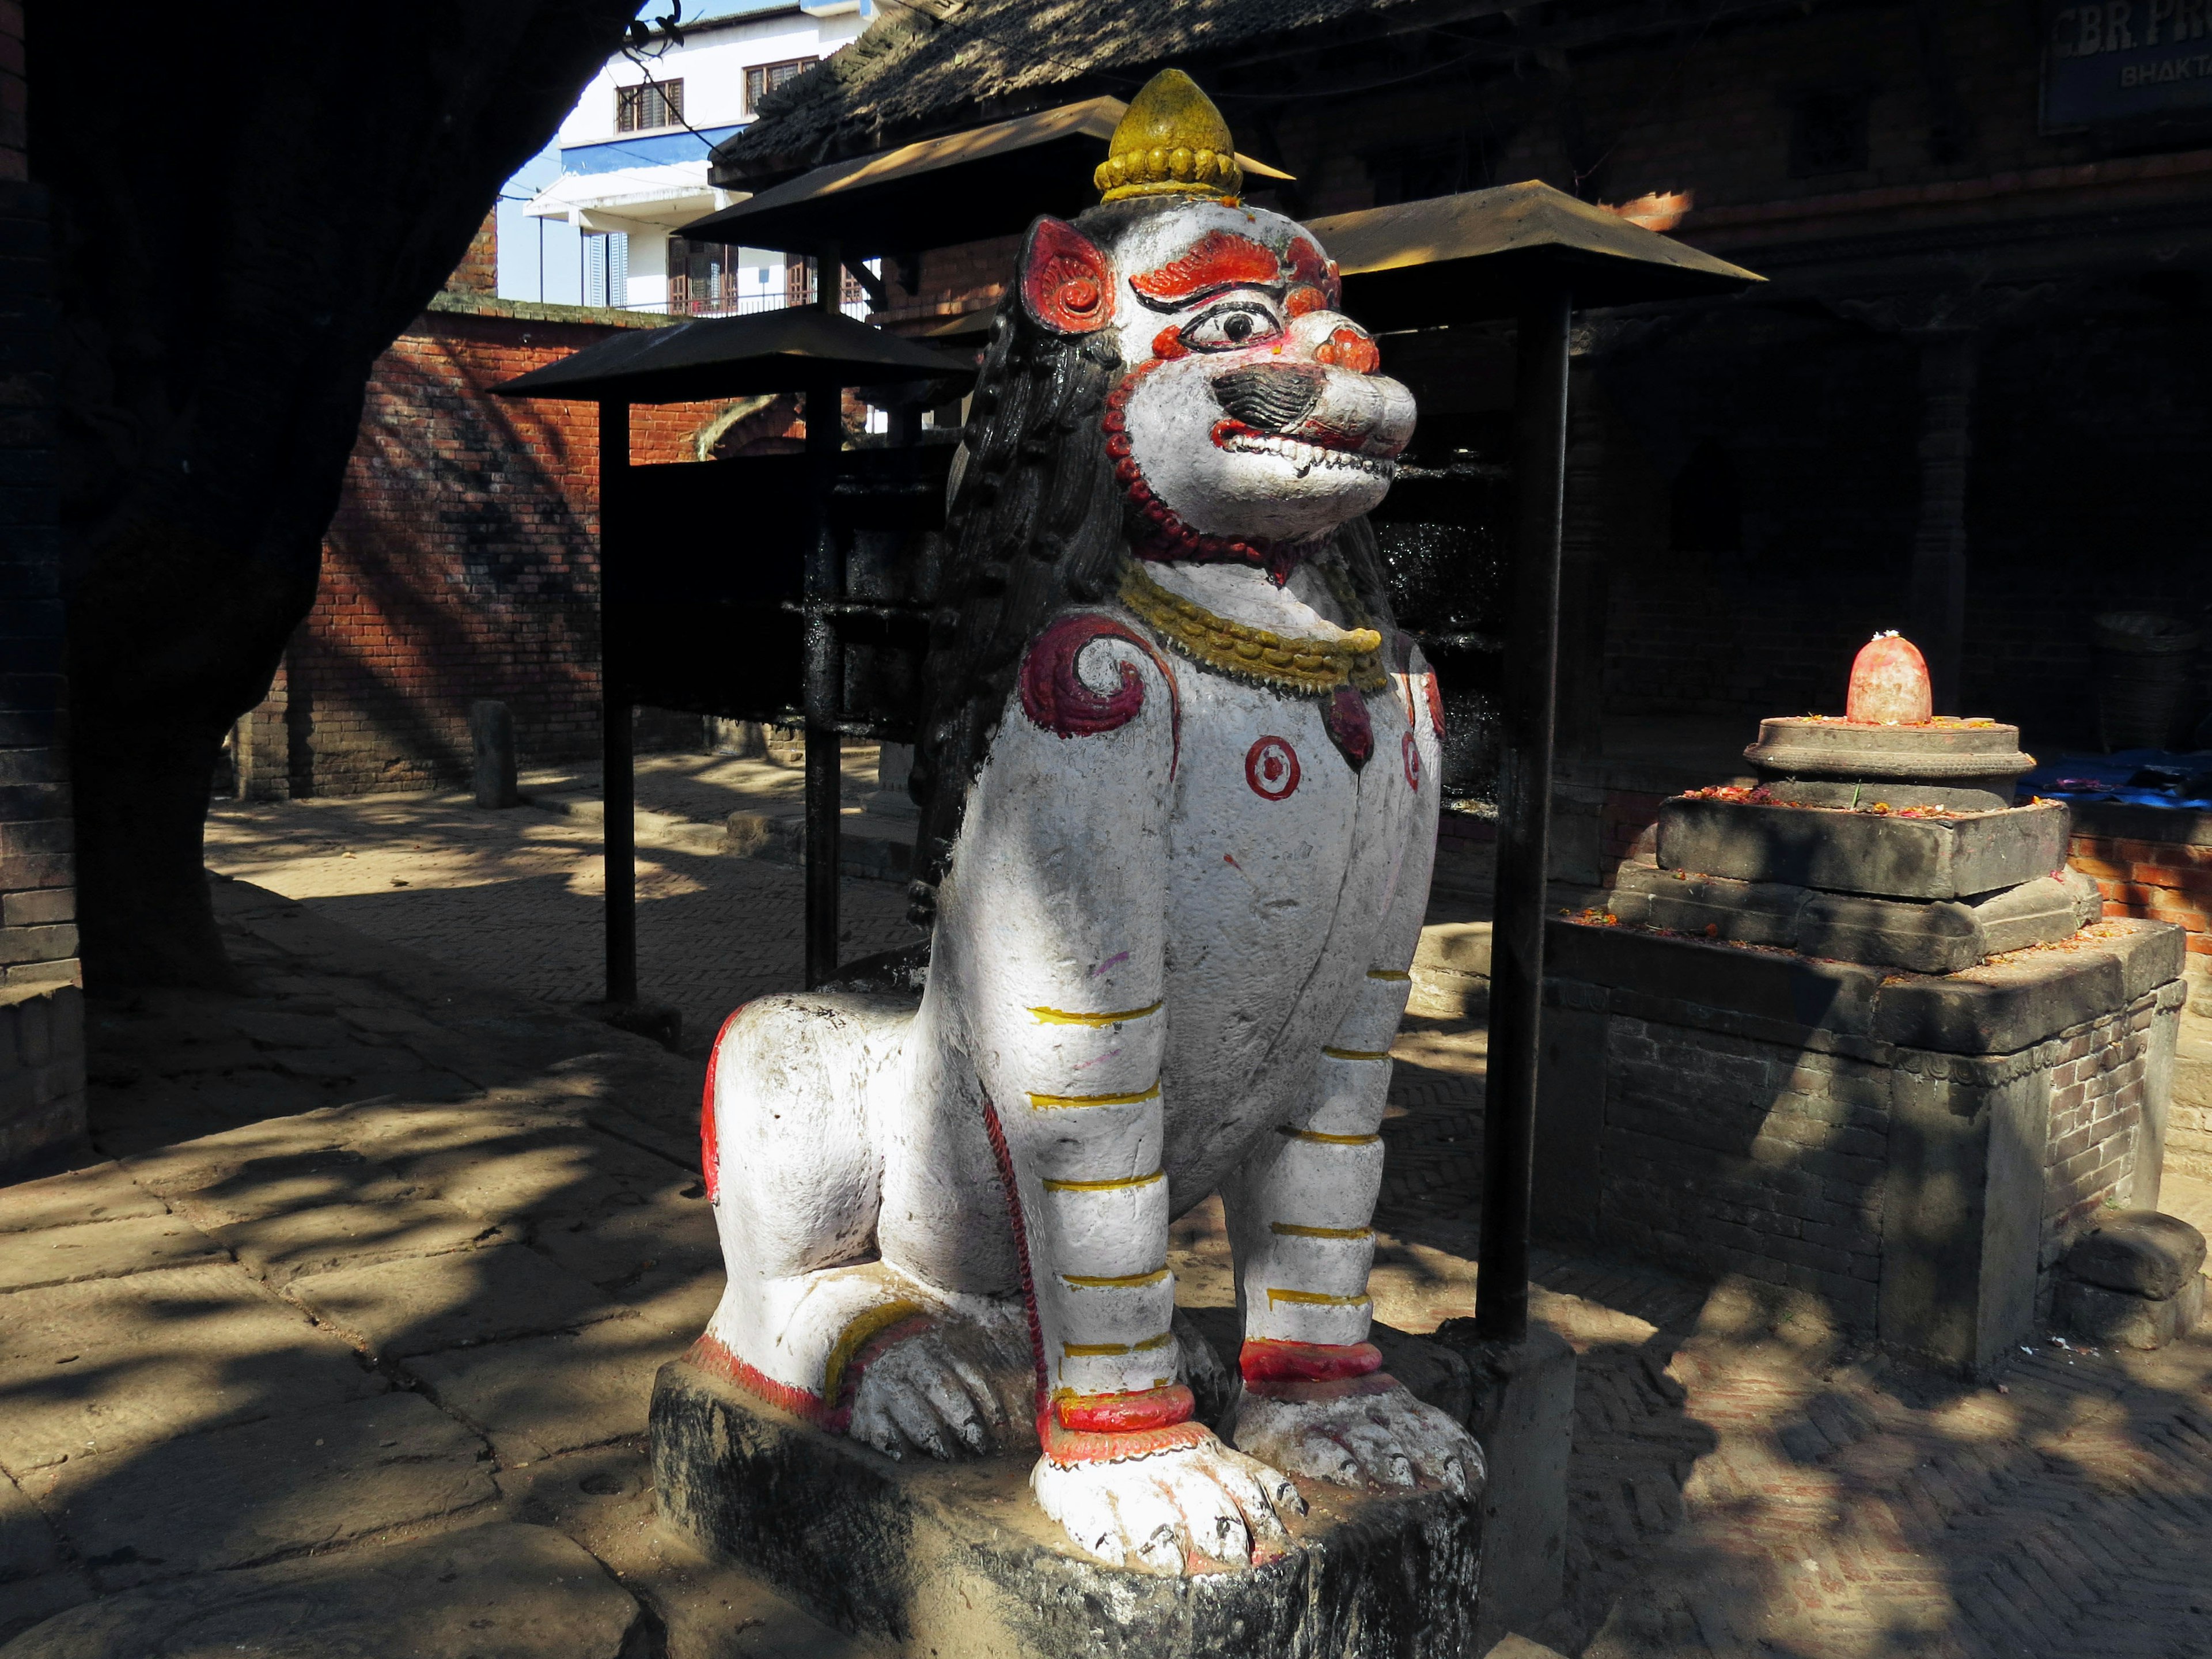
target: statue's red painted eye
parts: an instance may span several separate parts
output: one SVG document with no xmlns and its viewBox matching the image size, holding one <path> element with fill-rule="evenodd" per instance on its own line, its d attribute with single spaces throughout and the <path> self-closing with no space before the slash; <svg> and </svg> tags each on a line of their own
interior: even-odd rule
<svg viewBox="0 0 2212 1659">
<path fill-rule="evenodd" d="M 1232 350 L 1265 343 L 1280 333 L 1282 325 L 1271 307 L 1257 299 L 1238 299 L 1218 304 L 1181 329 L 1179 337 L 1185 347 L 1200 351 Z"/>
</svg>

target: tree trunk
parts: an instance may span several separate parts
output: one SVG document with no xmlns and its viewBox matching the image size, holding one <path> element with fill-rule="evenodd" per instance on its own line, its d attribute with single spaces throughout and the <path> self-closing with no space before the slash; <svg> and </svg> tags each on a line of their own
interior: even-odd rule
<svg viewBox="0 0 2212 1659">
<path fill-rule="evenodd" d="M 264 695 L 287 639 L 313 605 L 324 531 L 335 507 L 372 365 L 451 272 L 507 178 L 551 135 L 582 86 L 617 46 L 637 0 L 389 0 L 358 7 L 138 9 L 125 27 L 99 6 L 44 0 L 30 14 L 31 167 L 52 192 L 67 638 L 82 956 L 88 986 L 229 983 L 201 863 L 204 816 L 222 732 Z"/>
</svg>

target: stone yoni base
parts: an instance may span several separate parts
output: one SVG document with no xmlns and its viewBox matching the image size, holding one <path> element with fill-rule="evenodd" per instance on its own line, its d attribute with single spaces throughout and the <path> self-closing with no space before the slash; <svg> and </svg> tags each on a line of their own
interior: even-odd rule
<svg viewBox="0 0 2212 1659">
<path fill-rule="evenodd" d="M 1174 1578 L 1107 1566 L 1078 1552 L 1036 1507 L 1027 1485 L 1034 1453 L 960 1464 L 891 1461 L 843 1437 L 827 1435 L 678 1360 L 659 1371 L 651 1412 L 652 1450 L 662 1517 L 713 1555 L 750 1567 L 831 1624 L 890 1641 L 916 1659 L 1015 1659 L 1078 1655 L 1107 1659 L 1458 1659 L 1473 1655 L 1481 1527 L 1477 1510 L 1441 1493 L 1383 1498 L 1301 1480 L 1311 1512 L 1291 1522 L 1293 1552 L 1268 1566 Z"/>
</svg>

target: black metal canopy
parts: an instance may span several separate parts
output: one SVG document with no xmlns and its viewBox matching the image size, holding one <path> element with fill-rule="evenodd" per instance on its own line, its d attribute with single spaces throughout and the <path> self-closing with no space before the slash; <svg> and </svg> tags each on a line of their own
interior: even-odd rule
<svg viewBox="0 0 2212 1659">
<path fill-rule="evenodd" d="M 661 329 L 627 331 L 493 388 L 498 395 L 649 404 L 700 401 L 770 392 L 793 392 L 823 384 L 863 387 L 941 380 L 965 384 L 973 380 L 973 366 L 962 360 L 838 313 L 809 306 L 733 317 L 704 319 Z"/>
<path fill-rule="evenodd" d="M 1346 312 L 1379 332 L 1512 315 L 1536 287 L 1565 287 L 1577 309 L 1729 294 L 1765 280 L 1753 273 L 1536 180 L 1316 219 L 1309 226 L 1339 266 L 1344 283 Z"/>
<path fill-rule="evenodd" d="M 785 251 L 811 252 L 834 244 L 848 260 L 908 254 L 1019 233 L 1042 213 L 1070 218 L 1097 201 L 1091 176 L 1127 106 L 1121 99 L 1098 97 L 815 169 L 687 225 L 679 233 L 688 238 Z M 1291 176 L 1240 154 L 1238 161 L 1249 176 L 1282 179 Z"/>
</svg>

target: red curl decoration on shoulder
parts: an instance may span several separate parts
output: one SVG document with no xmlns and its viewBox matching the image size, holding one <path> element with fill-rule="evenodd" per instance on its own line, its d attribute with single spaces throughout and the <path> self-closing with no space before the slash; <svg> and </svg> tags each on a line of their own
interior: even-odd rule
<svg viewBox="0 0 2212 1659">
<path fill-rule="evenodd" d="M 1110 617 L 1093 612 L 1078 612 L 1064 616 L 1047 626 L 1030 644 L 1020 670 L 1019 684 L 1024 710 L 1033 723 L 1063 738 L 1092 736 L 1115 730 L 1134 719 L 1144 705 L 1144 685 L 1136 666 L 1126 661 L 1118 664 L 1119 684 L 1110 692 L 1100 693 L 1085 683 L 1076 670 L 1082 651 L 1098 640 L 1116 640 L 1145 653 L 1167 680 L 1171 702 L 1171 729 L 1179 757 L 1179 700 L 1170 666 L 1157 648 L 1133 629 Z"/>
</svg>

